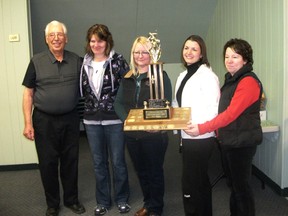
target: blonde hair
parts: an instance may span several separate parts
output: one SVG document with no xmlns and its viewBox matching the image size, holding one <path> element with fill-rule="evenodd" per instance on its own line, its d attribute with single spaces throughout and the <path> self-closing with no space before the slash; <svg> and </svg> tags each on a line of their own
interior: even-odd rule
<svg viewBox="0 0 288 216">
<path fill-rule="evenodd" d="M 150 42 L 149 42 L 147 37 L 143 36 L 140 36 L 136 38 L 132 46 L 130 56 L 130 67 L 134 75 L 137 76 L 138 74 L 137 64 L 135 62 L 134 58 L 134 54 L 133 54 L 135 50 L 137 44 L 141 44 L 149 53 L 149 48 L 150 50 L 151 46 Z"/>
</svg>

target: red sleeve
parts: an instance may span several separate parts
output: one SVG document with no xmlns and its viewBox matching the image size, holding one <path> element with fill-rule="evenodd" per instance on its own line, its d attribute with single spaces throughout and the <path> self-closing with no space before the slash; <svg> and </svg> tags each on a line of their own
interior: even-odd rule
<svg viewBox="0 0 288 216">
<path fill-rule="evenodd" d="M 243 78 L 239 83 L 232 98 L 230 105 L 228 106 L 226 110 L 219 114 L 213 119 L 202 124 L 198 124 L 200 134 L 204 134 L 205 133 L 214 131 L 218 129 L 218 128 L 225 127 L 236 119 L 237 119 L 239 115 L 251 105 L 259 99 L 260 91 L 260 87 L 257 81 L 252 77 L 248 76 L 248 77 Z"/>
</svg>

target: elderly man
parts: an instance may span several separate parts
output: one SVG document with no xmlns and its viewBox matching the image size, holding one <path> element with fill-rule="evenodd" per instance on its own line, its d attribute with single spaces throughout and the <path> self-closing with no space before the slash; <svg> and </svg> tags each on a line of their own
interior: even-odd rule
<svg viewBox="0 0 288 216">
<path fill-rule="evenodd" d="M 63 204 L 77 214 L 85 213 L 85 209 L 83 205 L 79 203 L 78 196 L 78 169 L 79 147 L 79 116 L 76 108 L 79 97 L 79 76 L 81 65 L 81 60 L 79 56 L 64 49 L 67 42 L 67 30 L 65 25 L 57 21 L 53 21 L 48 23 L 45 29 L 45 38 L 49 49 L 32 57 L 29 64 L 22 84 L 24 85 L 23 104 L 23 109 L 25 125 L 23 134 L 27 139 L 31 140 L 35 139 L 35 143 L 38 156 L 40 173 L 42 182 L 45 192 L 47 207 L 46 216 L 58 216 L 60 208 L 60 194 L 58 172 L 58 164 L 60 164 L 60 177 L 63 188 Z"/>
</svg>

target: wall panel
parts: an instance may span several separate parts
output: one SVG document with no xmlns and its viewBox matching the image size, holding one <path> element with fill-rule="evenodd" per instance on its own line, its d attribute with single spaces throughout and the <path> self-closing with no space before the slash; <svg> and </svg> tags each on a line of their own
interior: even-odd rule
<svg viewBox="0 0 288 216">
<path fill-rule="evenodd" d="M 262 144 L 258 148 L 255 159 L 255 165 L 282 188 L 288 186 L 287 182 L 282 177 L 283 162 L 288 160 L 284 159 L 283 148 L 287 148 L 288 143 L 283 143 L 282 135 L 287 132 L 282 130 L 283 106 L 283 95 L 286 84 L 283 83 L 284 75 L 284 65 L 283 56 L 284 52 L 283 45 L 284 26 L 283 0 L 235 0 L 231 1 L 227 0 L 218 0 L 214 15 L 211 22 L 206 39 L 208 48 L 208 53 L 212 66 L 223 84 L 225 71 L 223 63 L 222 50 L 225 43 L 231 38 L 242 38 L 248 41 L 252 46 L 254 54 L 254 71 L 259 77 L 263 84 L 265 93 L 267 98 L 267 118 L 280 126 L 280 135 L 278 140 L 274 141 L 269 140 L 271 135 L 267 134 Z"/>
<path fill-rule="evenodd" d="M 23 89 L 21 83 L 30 58 L 29 49 L 28 29 L 27 6 L 27 0 L 0 0 L 0 9 L 1 13 L 0 20 L 1 25 L 0 30 L 0 43 L 1 47 L 0 51 L 1 55 L 0 66 L 1 64 L 0 83 L 0 90 L 1 110 L 0 117 L 2 125 L 2 128 L 0 132 L 0 164 L 3 165 L 36 163 L 37 159 L 34 142 L 27 141 L 22 134 L 23 128 L 22 101 L 22 95 Z M 20 38 L 20 42 L 9 42 L 8 38 L 10 34 L 19 34 Z"/>
<path fill-rule="evenodd" d="M 180 1 L 170 0 L 108 0 L 86 0 L 84 5 L 83 1 L 75 0 L 30 0 L 31 4 L 31 16 L 34 53 L 38 53 L 45 48 L 45 44 L 43 40 L 43 30 L 46 24 L 52 20 L 57 19 L 63 22 L 67 25 L 68 29 L 69 42 L 66 48 L 74 51 L 80 55 L 84 54 L 85 37 L 87 29 L 93 24 L 98 23 L 102 23 L 107 25 L 112 33 L 115 43 L 115 50 L 123 54 L 125 58 L 129 59 L 131 46 L 135 38 L 140 35 L 147 36 L 149 32 L 157 32 L 161 41 L 162 51 L 162 56 L 161 60 L 168 63 L 176 63 L 180 62 L 180 50 L 183 42 L 190 34 L 199 34 L 205 38 L 208 28 L 217 0 L 184 0 Z"/>
<path fill-rule="evenodd" d="M 284 186 L 288 185 L 288 102 L 287 98 L 288 94 L 288 68 L 287 64 L 288 60 L 288 1 L 284 1 L 283 11 L 284 15 L 284 36 L 283 41 L 284 53 L 283 57 L 284 63 L 284 71 L 283 69 L 284 77 L 283 82 L 284 87 L 283 102 L 283 117 L 282 119 L 283 127 L 282 131 L 284 131 L 283 136 L 282 134 L 283 140 L 283 144 L 282 148 L 283 154 L 284 156 L 282 161 L 283 165 L 282 169 L 283 177 L 283 184 Z"/>
</svg>

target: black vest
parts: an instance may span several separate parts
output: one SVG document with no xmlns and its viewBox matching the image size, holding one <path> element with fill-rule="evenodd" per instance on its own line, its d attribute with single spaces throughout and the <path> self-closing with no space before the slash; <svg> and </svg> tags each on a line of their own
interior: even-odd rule
<svg viewBox="0 0 288 216">
<path fill-rule="evenodd" d="M 128 113 L 130 109 L 140 108 L 144 108 L 144 101 L 148 101 L 149 97 L 150 99 L 150 94 L 149 79 L 148 77 L 141 80 L 140 86 L 140 90 L 139 94 L 138 101 L 134 100 L 136 99 L 136 80 L 134 76 L 129 77 L 131 78 L 126 78 L 122 80 L 123 84 L 123 89 L 124 95 L 125 95 L 123 104 L 125 105 L 125 109 Z"/>
<path fill-rule="evenodd" d="M 136 102 L 136 79 L 134 75 L 133 76 L 131 71 L 126 74 L 126 75 L 124 79 L 122 79 L 123 90 L 124 98 L 124 102 L 123 100 L 124 107 L 127 113 L 129 113 L 130 109 L 143 109 L 144 107 L 144 101 L 148 101 L 150 97 L 150 87 L 149 78 L 147 77 L 143 78 L 140 83 L 140 90 L 138 99 Z M 135 139 L 140 139 L 144 137 L 156 136 L 166 131 L 164 131 L 157 133 L 151 133 L 144 131 L 126 131 L 125 134 L 130 137 L 137 138 Z M 168 76 L 166 72 L 164 70 L 163 73 L 164 77 Z"/>
<path fill-rule="evenodd" d="M 219 103 L 219 107 L 218 112 L 220 113 L 224 111 L 229 106 L 236 89 L 240 81 L 245 77 L 250 76 L 257 80 L 261 89 L 260 95 L 258 100 L 250 106 L 235 120 L 228 125 L 218 130 L 218 138 L 221 144 L 232 148 L 254 146 L 261 144 L 263 135 L 262 132 L 260 117 L 260 101 L 262 93 L 262 85 L 256 74 L 252 72 L 252 65 L 246 65 L 232 76 L 228 72 L 225 77 L 225 82 L 221 89 L 221 97 Z"/>
</svg>

